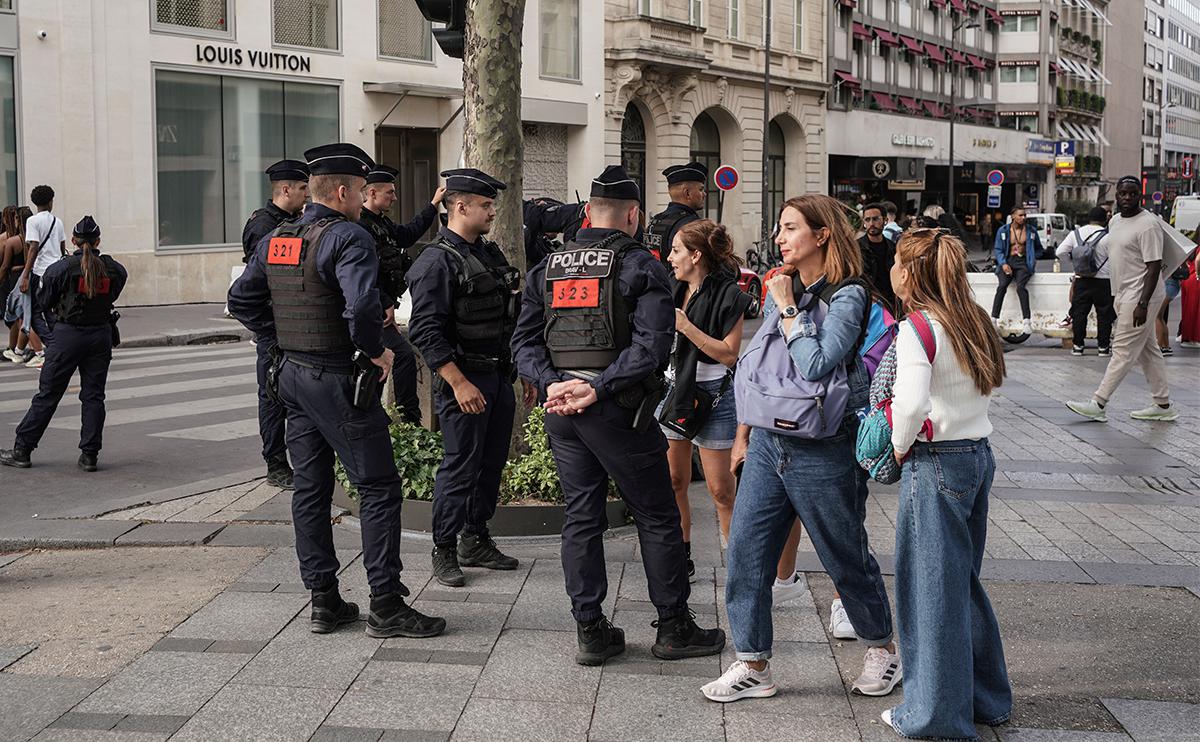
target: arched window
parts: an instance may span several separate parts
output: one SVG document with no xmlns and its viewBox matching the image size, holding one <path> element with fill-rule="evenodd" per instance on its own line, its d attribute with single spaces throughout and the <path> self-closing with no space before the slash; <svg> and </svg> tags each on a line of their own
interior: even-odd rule
<svg viewBox="0 0 1200 742">
<path fill-rule="evenodd" d="M 721 144 L 719 130 L 716 123 L 710 115 L 702 112 L 696 119 L 692 128 L 690 142 L 690 154 L 692 160 L 704 164 L 708 169 L 710 177 L 721 164 Z M 716 218 L 718 198 L 718 190 L 710 185 L 708 191 L 708 197 L 704 210 L 703 217 Z"/>
<path fill-rule="evenodd" d="M 786 170 L 786 146 L 783 129 L 776 121 L 772 120 L 769 124 L 768 133 L 768 204 L 770 219 L 774 220 L 779 213 L 785 198 Z"/>
<path fill-rule="evenodd" d="M 621 137 L 621 157 L 622 165 L 630 176 L 637 182 L 642 195 L 641 204 L 645 205 L 646 134 L 644 119 L 636 105 L 632 102 L 627 105 L 624 116 Z"/>
</svg>

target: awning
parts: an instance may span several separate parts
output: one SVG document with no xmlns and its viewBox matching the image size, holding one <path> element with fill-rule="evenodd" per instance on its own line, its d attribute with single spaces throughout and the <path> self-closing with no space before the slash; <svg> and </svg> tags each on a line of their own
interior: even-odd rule
<svg viewBox="0 0 1200 742">
<path fill-rule="evenodd" d="M 1076 0 L 1077 5 L 1089 11 L 1107 25 L 1113 25 L 1101 11 L 1089 0 Z"/>
<path fill-rule="evenodd" d="M 903 96 L 899 96 L 898 99 L 902 105 L 912 113 L 921 113 L 922 107 L 914 98 Z"/>
<path fill-rule="evenodd" d="M 967 54 L 966 56 L 972 66 L 979 70 L 983 70 L 986 69 L 986 65 L 983 59 L 977 56 L 971 54 Z"/>
<path fill-rule="evenodd" d="M 876 92 L 872 92 L 872 97 L 876 103 L 882 110 L 894 112 L 898 110 L 896 103 L 892 97 L 886 93 Z"/>
<path fill-rule="evenodd" d="M 940 105 L 933 101 L 923 101 L 923 105 L 926 111 L 935 118 L 944 118 L 945 114 Z"/>
<path fill-rule="evenodd" d="M 850 8 L 855 8 L 858 0 L 840 0 L 841 5 Z"/>
<path fill-rule="evenodd" d="M 989 21 L 997 25 L 1003 25 L 1004 19 L 1002 15 L 997 11 L 991 8 L 986 8 L 985 10 Z"/>
<path fill-rule="evenodd" d="M 941 49 L 936 45 L 930 42 L 924 42 L 924 47 L 929 57 L 934 61 L 940 64 L 946 64 L 946 59 Z"/>
<path fill-rule="evenodd" d="M 925 54 L 924 49 L 920 42 L 908 36 L 900 35 L 899 38 L 910 53 L 920 56 Z"/>
<path fill-rule="evenodd" d="M 1049 62 L 1049 67 L 1050 71 L 1054 74 L 1061 74 L 1062 68 L 1053 60 Z"/>
<path fill-rule="evenodd" d="M 967 9 L 964 0 L 950 0 L 950 4 L 954 10 L 960 13 L 966 13 Z"/>
<path fill-rule="evenodd" d="M 1107 138 L 1099 127 L 1092 127 L 1095 134 L 1104 146 L 1111 146 L 1111 142 Z"/>
<path fill-rule="evenodd" d="M 855 37 L 865 40 L 869 40 L 872 38 L 872 34 L 871 30 L 861 23 L 855 21 L 852 25 L 852 32 Z"/>
<path fill-rule="evenodd" d="M 589 108 L 587 104 L 566 101 L 523 96 L 521 100 L 521 117 L 523 121 L 531 123 L 560 124 L 571 126 L 585 126 L 589 120 Z M 464 94 L 461 87 L 429 85 L 404 81 L 389 81 L 387 82 L 364 82 L 361 87 L 365 93 L 374 93 L 406 97 L 416 97 L 455 100 L 461 100 Z"/>
<path fill-rule="evenodd" d="M 861 87 L 861 82 L 851 73 L 838 70 L 835 70 L 834 74 L 835 78 L 839 80 L 848 87 L 856 89 Z"/>
<path fill-rule="evenodd" d="M 930 4 L 938 8 L 945 9 L 947 2 L 947 0 L 930 0 Z"/>
<path fill-rule="evenodd" d="M 954 49 L 947 49 L 951 60 L 956 63 L 961 65 L 965 65 L 969 62 L 964 54 Z"/>
<path fill-rule="evenodd" d="M 894 47 L 898 47 L 901 43 L 897 35 L 883 29 L 876 28 L 873 29 L 875 34 L 879 39 L 881 44 Z"/>
</svg>

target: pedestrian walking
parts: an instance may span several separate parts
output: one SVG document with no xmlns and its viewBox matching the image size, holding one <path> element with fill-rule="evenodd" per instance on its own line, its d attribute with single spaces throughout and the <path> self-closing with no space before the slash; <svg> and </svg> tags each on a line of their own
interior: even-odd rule
<svg viewBox="0 0 1200 742">
<path fill-rule="evenodd" d="M 1036 261 L 1042 250 L 1042 243 L 1037 230 L 1028 228 L 1026 209 L 1018 206 L 1011 211 L 1011 222 L 1002 226 L 996 232 L 993 249 L 999 281 L 993 303 L 992 312 L 993 325 L 998 329 L 1000 316 L 1009 286 L 1015 283 L 1023 320 L 1023 334 L 1032 334 L 1031 311 L 1027 284 L 1036 270 Z"/>
<path fill-rule="evenodd" d="M 243 262 L 248 264 L 264 238 L 283 224 L 297 220 L 309 196 L 309 171 L 306 162 L 285 159 L 272 164 L 265 171 L 271 185 L 271 198 L 265 206 L 253 212 L 244 227 L 242 236 Z M 263 459 L 267 465 L 267 484 L 285 489 L 292 489 L 294 474 L 288 459 L 285 438 L 286 409 L 267 389 L 267 378 L 278 351 L 275 338 L 270 336 L 256 337 L 256 371 L 258 386 L 258 417 Z"/>
<path fill-rule="evenodd" d="M 731 525 L 727 564 L 726 601 L 737 659 L 721 677 L 701 688 L 706 698 L 720 703 L 773 695 L 778 691 L 769 668 L 773 642 L 772 586 L 780 553 L 797 516 L 808 531 L 820 561 L 833 582 L 858 637 L 867 646 L 864 670 L 851 686 L 854 693 L 875 696 L 888 695 L 902 679 L 901 660 L 894 643 L 891 614 L 883 578 L 870 550 L 865 525 L 867 493 L 866 476 L 854 457 L 859 412 L 869 401 L 869 376 L 857 352 L 871 300 L 862 279 L 863 258 L 842 204 L 825 195 L 804 195 L 784 202 L 777 240 L 787 272 L 769 280 L 765 320 L 740 361 L 735 382 L 740 425 L 731 463 L 735 468 L 744 463 Z M 830 299 L 822 299 L 828 287 L 834 287 Z"/>
<path fill-rule="evenodd" d="M 39 302 L 41 281 L 46 269 L 66 256 L 66 239 L 62 223 L 53 213 L 55 192 L 48 185 L 38 185 L 31 191 L 31 199 L 38 211 L 27 219 L 25 236 L 26 248 L 26 264 L 20 279 L 20 290 L 29 296 L 29 314 L 25 317 L 26 326 L 35 331 L 44 347 L 50 345 L 53 339 L 50 327 L 45 317 L 49 308 Z M 38 369 L 44 362 L 44 351 L 35 356 L 27 365 Z"/>
<path fill-rule="evenodd" d="M 682 165 L 672 165 L 663 170 L 662 175 L 667 179 L 670 202 L 663 211 L 651 216 L 643 234 L 643 240 L 654 256 L 666 266 L 676 232 L 685 225 L 700 219 L 699 210 L 704 207 L 707 197 L 708 168 L 703 164 L 696 161 Z"/>
<path fill-rule="evenodd" d="M 43 362 L 40 353 L 44 350 L 40 339 L 32 328 L 32 297 L 28 291 L 22 292 L 20 288 L 21 278 L 29 259 L 24 237 L 28 220 L 33 214 L 27 206 L 20 206 L 7 213 L 5 221 L 7 237 L 1 247 L 10 258 L 10 276 L 13 286 L 6 295 L 11 303 L 13 291 L 17 296 L 16 305 L 10 332 L 10 343 L 13 347 L 13 353 L 5 353 L 5 357 L 14 363 L 36 367 Z M 12 334 L 15 329 L 18 333 L 15 339 Z M 9 313 L 6 305 L 6 321 Z"/>
<path fill-rule="evenodd" d="M 515 324 L 519 271 L 509 264 L 499 246 L 485 239 L 496 216 L 495 200 L 506 185 L 475 168 L 444 171 L 448 223 L 416 260 L 408 275 L 413 307 L 409 326 L 411 339 L 434 374 L 434 406 L 444 438 L 445 454 L 436 476 L 434 490 L 432 576 L 443 586 L 464 587 L 463 566 L 500 570 L 515 570 L 519 561 L 502 553 L 489 534 L 488 523 L 496 512 L 502 472 L 507 460 L 516 402 L 513 387 L 515 373 L 509 344 Z M 535 400 L 532 387 L 526 387 L 524 403 L 531 406 Z"/>
<path fill-rule="evenodd" d="M 380 343 L 383 321 L 376 282 L 380 265 L 370 234 L 354 222 L 360 217 L 365 177 L 374 165 L 369 156 L 353 144 L 335 143 L 306 151 L 313 202 L 297 221 L 280 226 L 259 244 L 241 277 L 231 287 L 228 298 L 229 312 L 257 336 L 275 338 L 283 357 L 271 386 L 287 412 L 286 443 L 295 471 L 292 511 L 301 577 L 312 596 L 311 631 L 322 634 L 359 619 L 359 606 L 341 599 L 337 577 L 340 567 L 335 550 L 330 513 L 334 484 L 335 454 L 359 496 L 363 560 L 371 593 L 366 632 L 371 637 L 431 637 L 444 631 L 446 621 L 422 614 L 404 602 L 410 590 L 403 584 L 400 554 L 402 488 L 394 461 L 388 419 L 372 383 L 387 378 L 394 355 Z"/>
<path fill-rule="evenodd" d="M 996 726 L 1010 718 L 1012 698 L 998 623 L 979 577 L 986 541 L 988 500 L 996 464 L 987 438 L 993 429 L 987 414 L 992 393 L 1004 380 L 1005 363 L 1000 341 L 983 310 L 974 302 L 966 274 L 966 247 L 958 239 L 939 230 L 919 230 L 905 234 L 898 247 L 892 282 L 909 315 L 895 342 L 896 371 L 892 397 L 892 445 L 902 469 L 896 533 L 896 601 L 899 636 L 904 650 L 904 691 L 902 703 L 882 713 L 883 720 L 904 738 L 976 739 L 975 722 Z M 933 343 L 928 351 L 912 316 L 931 330 Z"/>
<path fill-rule="evenodd" d="M 1117 215 L 1109 223 L 1108 246 L 1112 289 L 1118 318 L 1112 340 L 1112 356 L 1099 387 L 1088 402 L 1068 401 L 1066 406 L 1077 414 L 1094 421 L 1107 422 L 1106 407 L 1115 391 L 1135 364 L 1140 365 L 1149 383 L 1154 404 L 1129 414 L 1134 420 L 1175 421 L 1179 413 L 1170 403 L 1165 361 L 1155 335 L 1155 324 L 1149 320 L 1149 307 L 1159 307 L 1166 295 L 1162 276 L 1163 236 L 1160 217 L 1141 207 L 1141 182 L 1136 176 L 1126 176 L 1119 181 L 1116 192 Z"/>
<path fill-rule="evenodd" d="M 720 654 L 726 639 L 721 629 L 700 629 L 687 606 L 690 593 L 680 516 L 672 490 L 666 440 L 653 415 L 662 394 L 661 370 L 667 366 L 676 321 L 667 276 L 661 262 L 633 236 L 638 232 L 640 189 L 621 166 L 613 165 L 593 181 L 587 211 L 590 227 L 580 229 L 575 239 L 528 273 L 513 349 L 521 377 L 537 387 L 546 399 L 546 430 L 557 467 L 566 507 L 561 552 L 567 591 L 577 625 L 577 664 L 598 665 L 625 650 L 625 632 L 611 623 L 601 610 L 608 590 L 603 544 L 607 522 L 605 511 L 610 476 L 633 515 L 650 599 L 659 614 L 653 656 L 666 660 Z"/>
<path fill-rule="evenodd" d="M 74 227 L 72 241 L 76 249 L 69 258 L 48 264 L 38 283 L 37 306 L 45 308 L 55 325 L 56 341 L 46 349 L 46 362 L 40 373 L 38 390 L 27 413 L 17 427 L 12 450 L 0 451 L 0 464 L 20 468 L 30 468 L 32 451 L 36 449 L 76 371 L 80 377 L 81 428 L 79 468 L 86 472 L 97 472 L 105 415 L 105 386 L 112 355 L 113 329 L 113 307 L 127 281 L 126 269 L 110 256 L 100 254 L 100 228 L 91 216 L 86 216 Z"/>
<path fill-rule="evenodd" d="M 676 232 L 668 260 L 674 275 L 675 336 L 667 375 L 669 389 L 657 413 L 668 442 L 668 456 L 672 485 L 680 514 L 689 578 L 694 580 L 695 570 L 691 548 L 691 510 L 687 492 L 691 482 L 693 446 L 698 447 L 706 484 L 715 505 L 721 534 L 727 540 L 737 484 L 730 467 L 730 454 L 736 434 L 737 416 L 732 386 L 733 372 L 740 352 L 745 313 L 752 300 L 737 284 L 739 263 L 735 257 L 733 242 L 725 228 L 708 219 L 691 222 Z"/>
<path fill-rule="evenodd" d="M 1193 251 L 1189 260 L 1183 263 L 1188 270 L 1188 277 L 1181 281 L 1181 311 L 1180 334 L 1181 347 L 1187 349 L 1195 349 L 1200 348 L 1200 272 L 1197 265 L 1197 251 Z"/>
<path fill-rule="evenodd" d="M 894 244 L 898 239 L 903 230 L 898 222 L 898 207 L 893 201 L 882 201 L 880 205 L 884 208 L 886 222 L 883 228 L 883 236 Z"/>
<path fill-rule="evenodd" d="M 1089 224 L 1077 228 L 1065 237 L 1056 250 L 1056 259 L 1068 259 L 1074 270 L 1071 292 L 1070 324 L 1073 334 L 1072 356 L 1084 355 L 1089 316 L 1094 307 L 1097 315 L 1097 340 L 1099 357 L 1111 356 L 1112 327 L 1116 319 L 1112 296 L 1108 246 L 1107 211 L 1098 205 L 1089 211 Z"/>
</svg>

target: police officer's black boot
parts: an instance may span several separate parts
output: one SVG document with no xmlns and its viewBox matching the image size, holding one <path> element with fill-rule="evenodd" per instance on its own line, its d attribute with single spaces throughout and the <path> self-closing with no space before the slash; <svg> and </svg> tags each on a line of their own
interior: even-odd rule
<svg viewBox="0 0 1200 742">
<path fill-rule="evenodd" d="M 606 617 L 602 616 L 593 622 L 577 622 L 577 635 L 578 649 L 575 659 L 578 665 L 592 666 L 603 664 L 607 659 L 622 653 L 625 648 L 624 630 L 614 626 Z"/>
<path fill-rule="evenodd" d="M 18 448 L 10 450 L 6 450 L 0 449 L 0 465 L 18 468 L 31 468 L 30 451 Z"/>
<path fill-rule="evenodd" d="M 85 472 L 96 472 L 98 468 L 97 454 L 92 453 L 82 452 L 78 460 L 78 467 Z"/>
<path fill-rule="evenodd" d="M 519 565 L 519 561 L 500 552 L 493 539 L 487 534 L 464 531 L 461 536 L 457 554 L 459 565 L 465 567 L 480 567 L 496 570 L 515 570 Z"/>
<path fill-rule="evenodd" d="M 320 634 L 331 633 L 339 626 L 357 621 L 360 616 L 359 608 L 355 603 L 344 601 L 340 595 L 336 580 L 333 585 L 323 590 L 312 590 L 312 605 L 310 619 L 312 632 Z"/>
<path fill-rule="evenodd" d="M 293 489 L 293 471 L 288 461 L 286 456 L 279 456 L 271 459 L 267 460 L 267 484 L 284 489 Z"/>
<path fill-rule="evenodd" d="M 379 596 L 372 595 L 366 631 L 367 635 L 376 638 L 398 637 L 425 638 L 436 636 L 444 631 L 447 622 L 442 618 L 426 616 L 405 603 L 404 596 L 409 593 L 404 587 L 401 591 Z"/>
<path fill-rule="evenodd" d="M 432 572 L 435 579 L 441 584 L 448 587 L 461 587 L 465 585 L 465 577 L 460 567 L 456 548 L 453 546 L 435 547 L 432 552 Z"/>
<path fill-rule="evenodd" d="M 657 638 L 651 654 L 660 659 L 671 660 L 720 654 L 725 645 L 725 633 L 720 629 L 702 629 L 698 627 L 690 610 L 685 609 L 671 618 L 661 619 L 652 623 L 657 629 Z"/>
</svg>

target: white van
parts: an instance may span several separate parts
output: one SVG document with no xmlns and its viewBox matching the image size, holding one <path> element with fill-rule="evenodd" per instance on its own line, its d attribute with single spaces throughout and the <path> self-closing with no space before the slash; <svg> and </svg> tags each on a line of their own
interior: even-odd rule
<svg viewBox="0 0 1200 742">
<path fill-rule="evenodd" d="M 1028 222 L 1034 225 L 1040 234 L 1043 245 L 1043 254 L 1037 257 L 1041 259 L 1053 259 L 1058 245 L 1074 228 L 1072 221 L 1063 213 L 1028 213 L 1027 218 Z"/>
<path fill-rule="evenodd" d="M 1183 232 L 1191 232 L 1200 228 L 1200 195 L 1183 195 L 1175 198 L 1170 221 L 1175 228 Z"/>
</svg>

